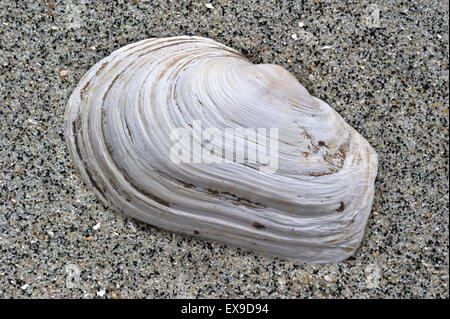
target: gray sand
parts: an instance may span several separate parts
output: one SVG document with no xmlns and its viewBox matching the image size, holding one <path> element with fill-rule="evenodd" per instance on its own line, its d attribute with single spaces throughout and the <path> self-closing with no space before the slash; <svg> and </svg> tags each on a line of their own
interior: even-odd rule
<svg viewBox="0 0 450 319">
<path fill-rule="evenodd" d="M 163 1 L 110 1 L 17 1 L 1 0 L 0 8 L 0 297 L 76 298 L 197 297 L 377 298 L 448 297 L 449 194 L 448 189 L 448 1 L 389 1 L 327 2 L 322 0 L 294 1 L 211 1 L 212 9 L 204 5 L 209 2 Z M 326 101 L 375 147 L 380 161 L 374 205 L 363 242 L 353 258 L 339 264 L 304 265 L 220 244 L 166 232 L 121 216 L 101 204 L 82 182 L 69 157 L 63 135 L 63 114 L 68 97 L 80 78 L 94 63 L 120 47 L 150 37 L 163 37 L 183 34 L 207 36 L 239 50 L 256 63 L 275 63 L 283 66 L 298 78 L 312 94 Z"/>
</svg>

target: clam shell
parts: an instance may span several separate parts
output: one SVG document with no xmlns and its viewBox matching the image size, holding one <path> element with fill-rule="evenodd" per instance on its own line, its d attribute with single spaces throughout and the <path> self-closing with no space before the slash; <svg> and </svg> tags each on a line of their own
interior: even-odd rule
<svg viewBox="0 0 450 319">
<path fill-rule="evenodd" d="M 84 180 L 94 191 L 98 197 L 118 211 L 155 226 L 172 231 L 201 237 L 256 250 L 272 255 L 309 263 L 321 263 L 341 261 L 354 254 L 363 237 L 374 196 L 374 182 L 377 170 L 377 155 L 367 141 L 350 126 L 328 104 L 312 96 L 284 67 L 268 64 L 254 65 L 237 51 L 208 38 L 183 36 L 170 38 L 148 39 L 121 48 L 99 62 L 85 74 L 70 97 L 65 114 L 65 135 L 70 152 Z M 258 163 L 174 163 L 169 156 L 172 145 L 171 132 L 178 127 L 192 127 L 195 121 L 200 121 L 202 128 L 278 128 L 278 153 L 276 170 L 263 170 L 268 166 Z M 247 148 L 257 143 L 249 139 Z"/>
</svg>

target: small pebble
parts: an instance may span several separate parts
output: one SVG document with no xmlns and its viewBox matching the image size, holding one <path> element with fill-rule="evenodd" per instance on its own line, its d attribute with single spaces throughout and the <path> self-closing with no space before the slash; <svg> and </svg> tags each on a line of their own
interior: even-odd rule
<svg viewBox="0 0 450 319">
<path fill-rule="evenodd" d="M 94 230 L 98 230 L 100 228 L 101 224 L 101 222 L 98 223 L 92 227 Z"/>
</svg>

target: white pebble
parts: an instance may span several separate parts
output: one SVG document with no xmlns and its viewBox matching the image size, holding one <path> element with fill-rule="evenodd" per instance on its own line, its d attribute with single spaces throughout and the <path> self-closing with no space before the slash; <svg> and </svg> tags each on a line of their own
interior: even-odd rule
<svg viewBox="0 0 450 319">
<path fill-rule="evenodd" d="M 297 33 L 296 35 L 295 33 L 291 35 L 291 38 L 295 40 L 297 39 Z"/>
<path fill-rule="evenodd" d="M 301 29 L 302 28 L 304 27 L 304 23 L 303 22 L 299 22 L 298 25 Z"/>
<path fill-rule="evenodd" d="M 98 230 L 100 228 L 101 224 L 101 222 L 100 222 L 95 225 L 93 227 L 94 230 Z"/>
<path fill-rule="evenodd" d="M 103 289 L 97 292 L 97 296 L 102 297 L 104 296 L 106 292 L 105 289 Z"/>
<path fill-rule="evenodd" d="M 25 284 L 22 286 L 21 287 L 22 290 L 26 290 L 29 286 L 29 284 Z"/>
<path fill-rule="evenodd" d="M 210 3 L 206 3 L 205 6 L 209 9 L 214 9 L 213 5 Z"/>
</svg>

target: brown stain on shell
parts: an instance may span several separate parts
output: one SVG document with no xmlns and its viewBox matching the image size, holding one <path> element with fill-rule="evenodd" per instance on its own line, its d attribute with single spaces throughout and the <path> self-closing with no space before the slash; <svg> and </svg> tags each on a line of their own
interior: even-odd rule
<svg viewBox="0 0 450 319">
<path fill-rule="evenodd" d="M 265 229 L 266 227 L 258 222 L 255 222 L 251 225 L 257 229 Z"/>
</svg>

